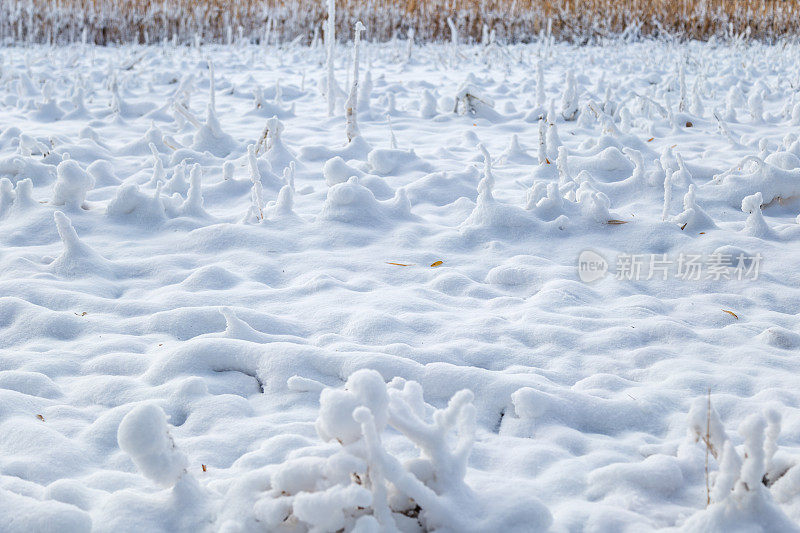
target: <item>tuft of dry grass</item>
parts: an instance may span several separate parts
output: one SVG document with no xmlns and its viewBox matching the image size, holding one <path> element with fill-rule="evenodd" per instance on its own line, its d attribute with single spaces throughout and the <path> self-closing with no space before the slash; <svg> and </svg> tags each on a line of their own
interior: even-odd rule
<svg viewBox="0 0 800 533">
<path fill-rule="evenodd" d="M 707 39 L 713 36 L 733 38 L 738 36 L 767 40 L 800 33 L 800 0 L 425 0 L 337 0 L 337 33 L 349 37 L 354 20 L 361 19 L 368 28 L 367 38 L 380 41 L 404 36 L 413 28 L 419 41 L 444 41 L 450 38 L 447 17 L 454 19 L 462 40 L 481 41 L 485 25 L 502 42 L 529 42 L 550 31 L 555 39 L 583 42 L 623 34 L 653 36 L 668 35 L 686 39 Z M 325 0 L 160 0 L 3 0 L 0 4 L 0 39 L 6 42 L 34 42 L 59 43 L 80 41 L 84 38 L 97 44 L 158 42 L 174 38 L 183 43 L 193 42 L 198 35 L 204 42 L 227 42 L 242 39 L 252 42 L 285 42 L 297 39 L 309 44 L 317 31 L 320 36 L 326 15 Z"/>
</svg>

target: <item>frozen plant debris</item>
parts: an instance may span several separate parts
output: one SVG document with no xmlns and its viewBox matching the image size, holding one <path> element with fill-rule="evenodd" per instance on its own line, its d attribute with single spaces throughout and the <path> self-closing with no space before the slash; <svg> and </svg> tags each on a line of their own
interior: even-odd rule
<svg viewBox="0 0 800 533">
<path fill-rule="evenodd" d="M 462 115 L 468 114 L 472 116 L 476 116 L 480 114 L 482 110 L 486 108 L 490 109 L 494 107 L 494 102 L 490 99 L 482 95 L 476 87 L 470 84 L 466 83 L 460 87 L 455 96 L 455 105 L 453 111 L 454 113 Z"/>
<path fill-rule="evenodd" d="M 525 506 L 508 507 L 508 503 L 496 500 L 491 503 L 474 492 L 464 481 L 466 465 L 474 439 L 475 416 L 471 392 L 464 390 L 455 394 L 444 409 L 434 409 L 424 402 L 422 389 L 417 382 L 394 379 L 387 385 L 376 371 L 363 369 L 351 374 L 343 389 L 325 388 L 320 395 L 320 412 L 316 424 L 317 431 L 323 439 L 337 442 L 341 447 L 328 457 L 302 457 L 281 465 L 272 478 L 272 488 L 255 503 L 259 519 L 268 527 L 278 527 L 287 521 L 295 523 L 304 530 L 333 531 L 337 530 L 358 531 L 367 522 L 382 531 L 399 531 L 413 524 L 424 530 L 482 531 L 496 523 L 505 530 L 527 527 L 547 528 L 552 520 L 548 512 L 533 498 L 528 498 Z M 383 441 L 390 426 L 421 451 L 418 457 L 401 461 L 386 449 Z"/>
</svg>

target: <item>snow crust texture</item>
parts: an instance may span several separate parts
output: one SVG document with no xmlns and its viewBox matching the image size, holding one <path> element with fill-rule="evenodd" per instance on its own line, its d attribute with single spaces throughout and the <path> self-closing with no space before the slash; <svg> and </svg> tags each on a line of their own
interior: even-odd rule
<svg viewBox="0 0 800 533">
<path fill-rule="evenodd" d="M 348 62 L 353 45 L 332 47 L 330 64 L 322 47 L 272 46 L 29 47 L 0 49 L 0 531 L 449 532 L 606 531 L 798 531 L 800 495 L 800 317 L 800 159 L 797 45 L 642 42 L 578 47 L 548 42 L 514 46 L 411 45 L 361 44 L 358 69 Z M 686 266 L 696 256 L 703 269 L 695 279 Z M 593 270 L 578 270 L 588 256 Z"/>
</svg>

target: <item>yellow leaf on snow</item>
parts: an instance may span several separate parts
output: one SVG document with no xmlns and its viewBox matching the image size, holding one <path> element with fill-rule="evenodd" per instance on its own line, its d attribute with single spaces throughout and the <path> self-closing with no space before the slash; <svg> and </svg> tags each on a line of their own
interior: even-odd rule
<svg viewBox="0 0 800 533">
<path fill-rule="evenodd" d="M 431 267 L 437 267 L 442 265 L 443 263 L 443 261 L 439 260 L 431 264 Z"/>
<path fill-rule="evenodd" d="M 723 309 L 722 311 L 728 314 L 729 314 L 738 320 L 739 319 L 738 315 L 733 312 L 729 310 L 725 310 Z"/>
<path fill-rule="evenodd" d="M 607 221 L 607 224 L 612 225 L 619 225 L 626 224 L 629 222 L 627 221 L 620 220 L 614 219 L 612 219 Z"/>
</svg>

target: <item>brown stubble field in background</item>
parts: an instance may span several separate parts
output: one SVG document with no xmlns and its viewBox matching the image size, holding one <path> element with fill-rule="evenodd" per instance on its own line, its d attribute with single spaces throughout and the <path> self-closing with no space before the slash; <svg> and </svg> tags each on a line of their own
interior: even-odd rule
<svg viewBox="0 0 800 533">
<path fill-rule="evenodd" d="M 405 39 L 412 29 L 418 41 L 443 41 L 452 38 L 447 19 L 451 18 L 457 27 L 461 42 L 479 41 L 493 30 L 499 42 L 528 42 L 550 30 L 555 38 L 579 42 L 622 34 L 665 35 L 694 39 L 743 36 L 768 40 L 800 34 L 799 0 L 632 0 L 628 1 L 608 0 L 537 1 L 532 0 L 337 0 L 337 28 L 340 36 L 350 36 L 352 24 L 358 18 L 368 27 L 367 38 L 373 40 Z M 199 37 L 204 42 L 224 42 L 241 39 L 256 42 L 285 42 L 295 40 L 309 44 L 320 33 L 327 11 L 325 0 L 161 0 L 3 0 L 0 4 L 0 38 L 6 42 L 71 42 L 83 40 L 100 44 L 129 42 L 152 43 L 175 38 L 181 42 L 192 42 Z"/>
</svg>

